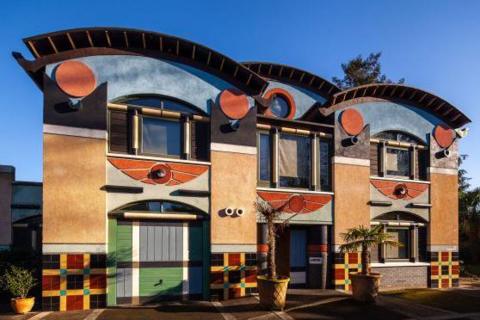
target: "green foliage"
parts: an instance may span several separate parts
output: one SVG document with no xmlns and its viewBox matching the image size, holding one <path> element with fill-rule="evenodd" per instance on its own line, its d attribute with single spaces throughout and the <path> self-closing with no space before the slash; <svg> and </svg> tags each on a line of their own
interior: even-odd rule
<svg viewBox="0 0 480 320">
<path fill-rule="evenodd" d="M 278 223 L 278 219 L 283 211 L 284 206 L 276 208 L 272 207 L 269 203 L 258 197 L 254 205 L 256 211 L 266 220 L 268 233 L 267 238 L 268 249 L 267 256 L 267 277 L 271 279 L 277 279 L 276 270 L 276 239 L 278 235 L 278 230 L 286 226 L 289 220 L 293 218 L 296 215 L 292 215 L 292 216 L 281 223 Z"/>
<path fill-rule="evenodd" d="M 458 182 L 459 186 L 459 218 L 460 240 L 460 252 L 462 259 L 468 263 L 472 263 L 476 264 L 480 263 L 480 187 L 470 189 L 471 185 L 468 182 L 471 178 L 467 176 L 467 171 L 461 167 L 463 162 L 467 157 L 467 155 L 461 155 L 459 158 Z"/>
<path fill-rule="evenodd" d="M 13 297 L 17 297 L 26 298 L 29 292 L 37 283 L 35 279 L 32 274 L 32 272 L 26 269 L 12 265 L 6 270 L 1 282 L 3 287 L 11 293 Z"/>
<path fill-rule="evenodd" d="M 360 55 L 346 63 L 341 64 L 344 75 L 343 80 L 333 76 L 332 81 L 342 90 L 366 84 L 381 83 L 393 83 L 393 81 L 387 78 L 387 76 L 381 72 L 381 65 L 379 61 L 381 55 L 381 51 L 376 53 L 372 53 L 365 59 Z M 403 78 L 398 81 L 399 84 L 405 83 Z"/>
<path fill-rule="evenodd" d="M 340 246 L 340 252 L 356 252 L 360 247 L 362 262 L 362 273 L 366 274 L 369 272 L 370 260 L 370 254 L 369 249 L 376 245 L 383 244 L 394 246 L 402 246 L 402 244 L 392 239 L 392 236 L 385 232 L 382 225 L 378 225 L 371 228 L 363 226 L 359 226 L 355 228 L 348 229 L 346 233 L 342 233 L 341 235 L 345 243 Z"/>
</svg>

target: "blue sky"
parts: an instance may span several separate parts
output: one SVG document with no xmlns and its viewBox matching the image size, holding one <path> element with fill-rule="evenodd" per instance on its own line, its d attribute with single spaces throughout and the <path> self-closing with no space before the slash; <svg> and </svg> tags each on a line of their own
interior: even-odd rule
<svg viewBox="0 0 480 320">
<path fill-rule="evenodd" d="M 0 69 L 2 73 L 0 80 L 1 103 L 0 108 L 0 164 L 14 165 L 17 169 L 17 179 L 42 181 L 42 95 L 38 89 L 11 57 L 11 51 L 18 51 L 31 58 L 20 39 L 25 37 L 68 28 L 91 26 L 113 26 L 138 28 L 172 34 L 195 41 L 215 49 L 239 61 L 257 60 L 288 64 L 310 71 L 327 79 L 341 75 L 340 64 L 359 54 L 382 51 L 383 71 L 394 80 L 404 77 L 407 84 L 433 92 L 457 106 L 472 119 L 469 136 L 461 142 L 461 152 L 470 155 L 465 164 L 474 186 L 480 186 L 480 144 L 480 116 L 478 111 L 480 94 L 480 1 L 371 1 L 247 1 L 86 1 L 9 1 L 2 3 L 2 17 L 0 21 Z"/>
</svg>

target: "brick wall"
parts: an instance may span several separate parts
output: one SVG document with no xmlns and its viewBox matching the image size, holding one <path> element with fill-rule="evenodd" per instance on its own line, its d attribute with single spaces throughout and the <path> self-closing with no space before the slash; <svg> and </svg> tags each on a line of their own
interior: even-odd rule
<svg viewBox="0 0 480 320">
<path fill-rule="evenodd" d="M 411 266 L 407 267 L 388 267 L 372 268 L 372 272 L 377 272 L 383 275 L 380 284 L 380 289 L 386 289 L 409 288 L 426 288 L 428 285 L 428 266 Z"/>
</svg>

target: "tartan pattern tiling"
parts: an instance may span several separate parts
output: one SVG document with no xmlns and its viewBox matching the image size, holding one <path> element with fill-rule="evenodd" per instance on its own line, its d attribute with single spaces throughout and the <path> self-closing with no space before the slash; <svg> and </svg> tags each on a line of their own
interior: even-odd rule
<svg viewBox="0 0 480 320">
<path fill-rule="evenodd" d="M 360 272 L 362 268 L 361 262 L 360 253 L 354 252 L 349 253 L 335 253 L 334 274 L 334 288 L 338 290 L 351 291 L 351 281 L 348 275 L 353 272 Z"/>
<path fill-rule="evenodd" d="M 460 269 L 458 256 L 458 252 L 446 251 L 440 252 L 429 252 L 430 258 L 430 272 L 429 286 L 432 288 L 445 288 L 458 287 L 459 283 L 459 277 Z"/>
<path fill-rule="evenodd" d="M 212 253 L 211 256 L 210 279 L 210 293 L 211 299 L 227 300 L 228 299 L 246 296 L 256 292 L 257 283 L 256 280 L 257 273 L 256 258 L 256 253 Z"/>
<path fill-rule="evenodd" d="M 81 254 L 65 254 L 49 254 L 43 255 L 42 270 L 42 310 L 55 311 L 84 310 L 96 308 L 104 308 L 106 305 L 106 255 L 85 253 Z"/>
</svg>

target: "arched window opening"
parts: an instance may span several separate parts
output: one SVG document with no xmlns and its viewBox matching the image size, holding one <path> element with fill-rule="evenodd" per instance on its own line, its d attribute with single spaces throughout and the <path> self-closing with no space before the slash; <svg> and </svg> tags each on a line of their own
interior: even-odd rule
<svg viewBox="0 0 480 320">
<path fill-rule="evenodd" d="M 410 134 L 399 131 L 384 131 L 371 138 L 371 150 L 370 154 L 371 166 L 371 176 L 389 177 L 401 179 L 420 180 L 427 180 L 427 169 L 429 162 L 429 154 L 428 149 L 422 140 Z"/>
<path fill-rule="evenodd" d="M 380 262 L 384 263 L 389 262 L 414 262 L 427 261 L 427 222 L 420 217 L 412 213 L 406 212 L 388 212 L 377 217 L 372 221 L 371 225 L 382 225 L 384 231 L 394 240 L 398 241 L 401 245 L 399 246 L 391 246 L 383 244 L 371 249 L 371 256 L 372 262 Z"/>
<path fill-rule="evenodd" d="M 209 119 L 203 111 L 185 102 L 172 98 L 146 94 L 123 97 L 116 100 L 115 104 L 123 104 L 129 107 L 109 107 L 109 151 L 119 153 L 191 160 L 209 161 L 210 129 Z M 161 113 L 151 109 L 162 109 Z"/>
<path fill-rule="evenodd" d="M 114 213 L 123 212 L 140 212 L 163 213 L 173 213 L 171 212 L 180 213 L 201 213 L 201 211 L 194 207 L 187 204 L 172 201 L 162 200 L 145 200 L 147 201 L 142 201 L 130 203 L 115 210 L 114 209 Z"/>
<path fill-rule="evenodd" d="M 176 99 L 159 95 L 143 94 L 138 95 L 134 95 L 120 98 L 115 101 L 117 103 L 138 106 L 156 108 L 179 112 L 184 114 L 197 115 L 206 115 L 203 111 L 198 108 L 187 103 Z"/>
</svg>

